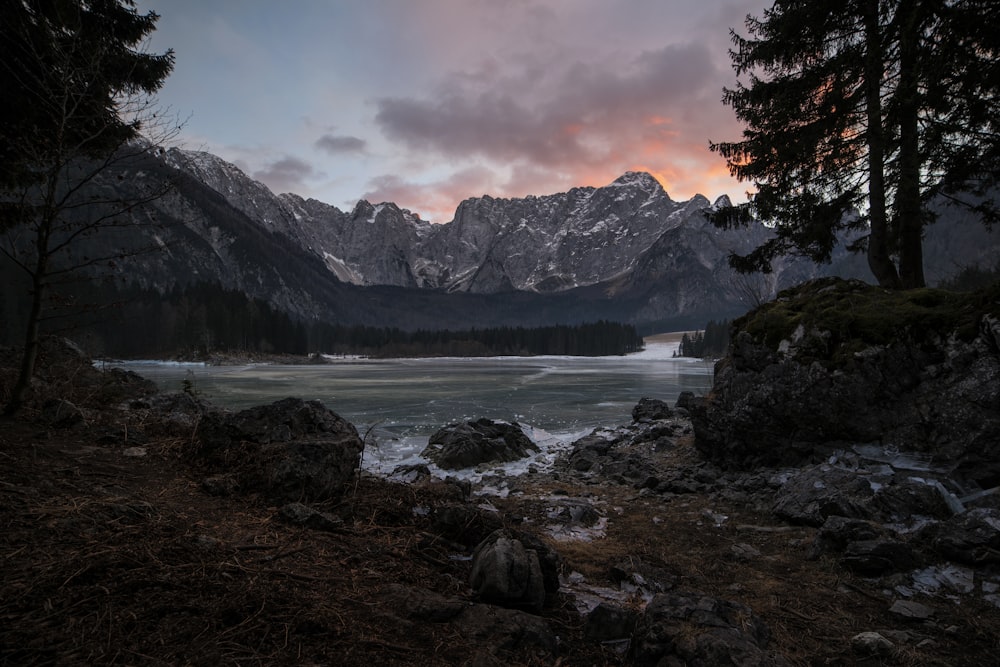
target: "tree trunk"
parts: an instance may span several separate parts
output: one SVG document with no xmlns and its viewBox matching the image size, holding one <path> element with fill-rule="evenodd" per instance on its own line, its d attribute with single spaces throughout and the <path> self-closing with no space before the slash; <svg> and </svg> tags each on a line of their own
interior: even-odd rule
<svg viewBox="0 0 1000 667">
<path fill-rule="evenodd" d="M 919 117 L 918 60 L 919 39 L 921 26 L 919 2 L 901 3 L 899 11 L 906 12 L 900 19 L 900 71 L 898 91 L 899 125 L 900 129 L 899 184 L 897 192 L 896 212 L 898 216 L 898 238 L 900 277 L 906 290 L 925 286 L 922 251 L 923 217 L 920 186 Z"/>
<path fill-rule="evenodd" d="M 44 278 L 48 260 L 48 254 L 39 254 L 35 271 L 32 277 L 32 300 L 24 337 L 24 344 L 19 374 L 8 402 L 4 409 L 4 414 L 9 416 L 15 414 L 21 409 L 35 373 L 39 349 L 39 333 L 42 307 L 44 296 Z M 45 236 L 45 244 L 47 250 L 47 236 Z"/>
<path fill-rule="evenodd" d="M 880 286 L 893 289 L 901 288 L 901 281 L 889 252 L 885 180 L 885 140 L 882 122 L 881 87 L 883 75 L 881 32 L 878 9 L 878 0 L 871 0 L 864 5 L 864 19 L 866 42 L 865 64 L 867 121 L 866 141 L 868 146 L 870 235 L 868 242 L 867 255 L 869 267 Z"/>
</svg>

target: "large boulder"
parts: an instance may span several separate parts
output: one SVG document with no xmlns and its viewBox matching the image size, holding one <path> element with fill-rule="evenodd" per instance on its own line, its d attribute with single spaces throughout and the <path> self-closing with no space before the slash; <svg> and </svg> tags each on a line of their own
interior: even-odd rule
<svg viewBox="0 0 1000 667">
<path fill-rule="evenodd" d="M 780 667 L 790 664 L 782 657 L 767 650 L 770 632 L 766 625 L 746 606 L 693 591 L 672 591 L 656 595 L 647 606 L 639 622 L 634 636 L 633 649 L 634 664 L 641 666 L 666 665 L 734 665 L 764 667 Z"/>
<path fill-rule="evenodd" d="M 319 500 L 338 497 L 343 494 L 359 466 L 363 443 L 355 427 L 318 401 L 306 401 L 296 398 L 287 398 L 268 405 L 258 406 L 235 413 L 217 412 L 206 414 L 199 425 L 192 455 L 199 460 L 237 474 L 241 490 L 261 491 L 276 499 L 291 500 Z"/>
<path fill-rule="evenodd" d="M 559 638 L 544 618 L 524 611 L 503 608 L 488 604 L 472 603 L 461 599 L 445 597 L 429 590 L 389 583 L 376 601 L 390 618 L 394 617 L 404 622 L 432 623 L 446 625 L 446 634 L 457 638 L 459 645 L 465 644 L 478 649 L 474 654 L 465 656 L 467 664 L 533 664 L 539 660 L 538 653 L 548 654 L 546 664 L 551 663 L 559 647 Z M 427 656 L 414 656 L 410 660 L 415 664 L 426 661 Z M 528 655 L 534 656 L 534 660 L 525 660 Z"/>
<path fill-rule="evenodd" d="M 734 322 L 728 355 L 717 364 L 713 389 L 703 402 L 691 409 L 697 447 L 706 457 L 725 467 L 747 469 L 763 465 L 783 466 L 821 460 L 839 449 L 866 442 L 892 450 L 922 452 L 936 462 L 955 463 L 957 474 L 989 488 L 1000 483 L 1000 287 L 988 292 L 961 295 L 940 290 L 887 291 L 854 281 L 824 278 L 788 291 Z"/>
<path fill-rule="evenodd" d="M 646 422 L 669 419 L 674 416 L 674 412 L 666 402 L 658 399 L 642 398 L 632 411 L 633 422 Z"/>
<path fill-rule="evenodd" d="M 791 523 L 815 526 L 821 526 L 831 515 L 859 519 L 871 518 L 872 510 L 868 508 L 874 495 L 874 491 L 867 477 L 839 467 L 823 464 L 802 469 L 794 473 L 781 487 L 773 509 L 776 516 Z"/>
<path fill-rule="evenodd" d="M 501 528 L 490 535 L 475 548 L 469 585 L 482 600 L 506 606 L 521 607 L 536 611 L 541 610 L 546 598 L 546 583 L 538 550 L 525 545 L 517 536 Z"/>
<path fill-rule="evenodd" d="M 484 419 L 445 426 L 430 436 L 427 446 L 422 454 L 442 468 L 451 470 L 476 467 L 481 464 L 516 461 L 540 450 L 525 434 L 518 424 Z"/>
</svg>

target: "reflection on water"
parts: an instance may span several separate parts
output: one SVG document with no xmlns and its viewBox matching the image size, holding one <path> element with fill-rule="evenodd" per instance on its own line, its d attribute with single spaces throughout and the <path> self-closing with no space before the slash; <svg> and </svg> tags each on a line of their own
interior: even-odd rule
<svg viewBox="0 0 1000 667">
<path fill-rule="evenodd" d="M 672 403 L 682 390 L 704 393 L 711 383 L 712 365 L 698 360 L 670 358 L 675 346 L 651 345 L 644 352 L 623 357 L 532 357 L 365 360 L 340 360 L 321 366 L 256 365 L 239 367 L 208 367 L 200 365 L 133 362 L 121 364 L 157 382 L 163 390 L 180 390 L 188 379 L 202 396 L 220 406 L 239 409 L 291 396 L 319 400 L 363 431 L 372 424 L 396 437 L 425 436 L 446 424 L 483 417 L 514 420 L 554 433 L 577 432 L 599 426 L 612 426 L 630 422 L 632 408 L 643 397 L 659 398 Z"/>
</svg>

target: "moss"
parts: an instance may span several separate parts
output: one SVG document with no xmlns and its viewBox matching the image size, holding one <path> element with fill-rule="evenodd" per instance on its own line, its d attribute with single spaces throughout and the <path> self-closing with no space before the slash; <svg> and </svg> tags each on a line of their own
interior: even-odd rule
<svg viewBox="0 0 1000 667">
<path fill-rule="evenodd" d="M 745 331 L 771 349 L 776 350 L 782 340 L 790 339 L 801 324 L 805 331 L 825 331 L 831 334 L 823 355 L 811 348 L 808 355 L 840 367 L 857 352 L 872 346 L 886 345 L 903 340 L 922 342 L 954 335 L 964 340 L 971 340 L 978 334 L 981 318 L 986 312 L 1000 317 L 1000 283 L 974 292 L 963 293 L 927 288 L 903 291 L 886 290 L 859 282 L 836 279 L 821 279 L 781 292 L 775 300 L 748 313 L 734 322 L 734 329 Z"/>
</svg>

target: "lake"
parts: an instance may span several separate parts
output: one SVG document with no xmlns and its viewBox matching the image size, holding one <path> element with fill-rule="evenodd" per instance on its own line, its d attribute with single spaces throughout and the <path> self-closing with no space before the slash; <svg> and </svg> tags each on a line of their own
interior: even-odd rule
<svg viewBox="0 0 1000 667">
<path fill-rule="evenodd" d="M 484 417 L 520 422 L 546 451 L 543 464 L 563 445 L 601 426 L 615 426 L 631 422 L 631 410 L 642 397 L 658 398 L 673 404 L 681 391 L 706 392 L 711 385 L 713 364 L 697 359 L 671 357 L 681 334 L 667 334 L 647 339 L 646 350 L 631 355 L 610 357 L 518 357 L 399 359 L 337 359 L 326 365 L 283 365 L 211 366 L 163 362 L 134 362 L 114 363 L 155 381 L 163 390 L 177 391 L 188 381 L 196 392 L 216 405 L 236 409 L 267 403 L 289 396 L 318 400 L 356 426 L 363 436 L 370 429 L 373 448 L 365 467 L 383 473 L 402 463 L 420 462 L 419 455 L 431 433 L 447 424 Z"/>
</svg>

